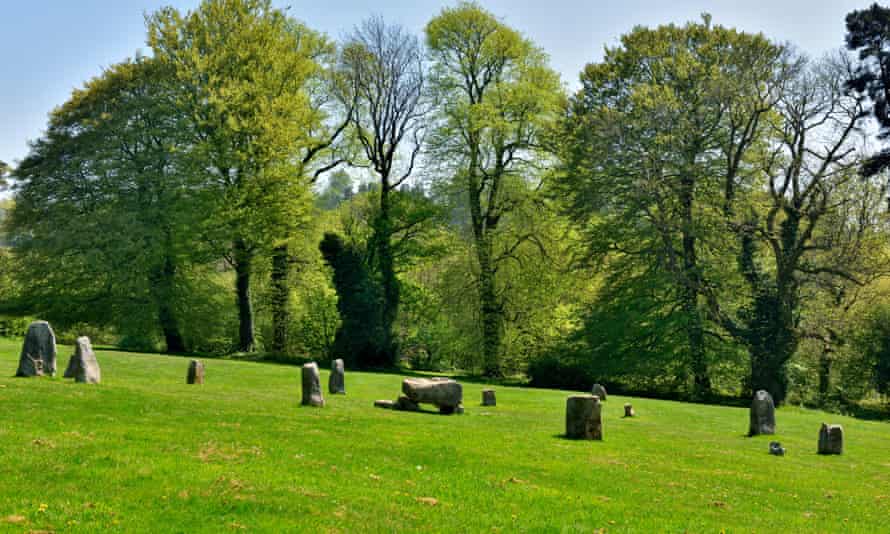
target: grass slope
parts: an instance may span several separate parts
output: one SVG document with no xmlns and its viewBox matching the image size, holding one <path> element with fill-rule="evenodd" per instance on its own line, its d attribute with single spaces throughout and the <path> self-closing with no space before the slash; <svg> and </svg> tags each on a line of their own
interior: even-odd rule
<svg viewBox="0 0 890 534">
<path fill-rule="evenodd" d="M 206 361 L 206 386 L 186 386 L 186 358 L 99 351 L 104 384 L 91 386 L 51 378 L 14 379 L 19 342 L 0 342 L 0 531 L 52 530 L 59 532 L 215 532 L 245 529 L 249 531 L 378 532 L 430 531 L 639 532 L 887 532 L 890 527 L 890 425 L 789 408 L 778 411 L 778 437 L 790 452 L 784 459 L 767 455 L 769 437 L 746 438 L 747 410 L 633 398 L 638 418 L 621 419 L 624 398 L 611 396 L 605 406 L 604 442 L 575 442 L 561 439 L 566 392 L 499 387 L 497 408 L 479 407 L 481 385 L 465 384 L 466 415 L 446 417 L 427 413 L 399 413 L 372 408 L 374 398 L 395 398 L 401 386 L 398 375 L 347 373 L 347 397 L 330 397 L 324 409 L 299 408 L 299 369 L 291 367 L 228 361 Z M 838 458 L 815 455 L 818 427 L 823 420 L 845 425 L 846 453 Z M 63 369 L 72 350 L 63 347 L 58 366 Z"/>
</svg>

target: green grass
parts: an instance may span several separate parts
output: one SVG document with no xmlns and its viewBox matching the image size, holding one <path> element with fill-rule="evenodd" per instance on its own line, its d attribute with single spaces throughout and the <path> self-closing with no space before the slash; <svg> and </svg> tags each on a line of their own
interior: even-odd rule
<svg viewBox="0 0 890 534">
<path fill-rule="evenodd" d="M 187 358 L 98 351 L 104 383 L 94 387 L 56 378 L 14 379 L 19 342 L 0 342 L 0 531 L 52 530 L 58 532 L 219 532 L 223 531 L 392 532 L 419 531 L 656 532 L 877 532 L 890 530 L 890 425 L 791 408 L 778 411 L 778 439 L 788 448 L 788 457 L 768 456 L 769 437 L 746 438 L 747 410 L 633 398 L 638 418 L 622 419 L 624 398 L 611 396 L 605 405 L 604 442 L 576 442 L 563 439 L 565 392 L 499 387 L 497 408 L 480 408 L 481 384 L 465 384 L 466 416 L 393 412 L 372 408 L 374 398 L 395 398 L 400 389 L 400 376 L 347 372 L 347 397 L 331 397 L 324 409 L 300 408 L 299 368 L 246 362 L 207 360 L 205 386 L 186 386 Z M 822 458 L 814 453 L 821 421 L 844 424 L 846 454 Z M 64 369 L 71 349 L 62 347 L 59 368 Z"/>
</svg>

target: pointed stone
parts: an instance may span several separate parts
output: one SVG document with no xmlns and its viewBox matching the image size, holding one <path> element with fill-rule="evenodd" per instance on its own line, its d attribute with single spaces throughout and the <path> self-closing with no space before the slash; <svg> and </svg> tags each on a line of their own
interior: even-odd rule
<svg viewBox="0 0 890 534">
<path fill-rule="evenodd" d="M 607 400 L 607 395 L 606 388 L 600 384 L 597 383 L 592 386 L 591 394 L 598 397 L 603 402 Z"/>
<path fill-rule="evenodd" d="M 775 408 L 773 400 L 770 394 L 764 390 L 760 390 L 755 393 L 751 406 L 750 413 L 749 436 L 764 435 L 771 435 L 775 434 Z"/>
<path fill-rule="evenodd" d="M 65 378 L 74 378 L 76 382 L 83 383 L 98 384 L 101 380 L 101 372 L 89 338 L 85 336 L 77 338 L 76 343 L 75 352 L 70 359 L 64 375 Z"/>
</svg>

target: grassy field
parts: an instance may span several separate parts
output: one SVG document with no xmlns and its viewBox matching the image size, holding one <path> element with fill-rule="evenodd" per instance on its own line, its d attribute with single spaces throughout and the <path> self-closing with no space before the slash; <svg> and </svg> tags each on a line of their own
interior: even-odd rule
<svg viewBox="0 0 890 534">
<path fill-rule="evenodd" d="M 721 532 L 890 532 L 890 425 L 789 408 L 777 412 L 778 438 L 789 451 L 785 458 L 767 455 L 769 437 L 746 438 L 747 410 L 633 398 L 638 418 L 622 419 L 624 398 L 611 396 L 605 405 L 604 442 L 576 442 L 562 439 L 566 392 L 500 387 L 497 408 L 479 407 L 482 385 L 465 384 L 465 416 L 393 412 L 372 408 L 373 399 L 397 397 L 401 381 L 398 375 L 347 373 L 347 397 L 330 397 L 324 409 L 300 408 L 299 369 L 268 364 L 207 360 L 205 386 L 185 385 L 188 359 L 98 351 L 104 383 L 92 387 L 57 378 L 14 379 L 19 342 L 0 342 L 0 531 L 111 532 L 223 532 L 228 531 L 395 532 L 418 531 L 471 532 Z M 841 457 L 820 457 L 814 452 L 821 421 L 844 424 L 847 452 Z M 59 368 L 64 369 L 72 350 L 60 347 Z"/>
</svg>

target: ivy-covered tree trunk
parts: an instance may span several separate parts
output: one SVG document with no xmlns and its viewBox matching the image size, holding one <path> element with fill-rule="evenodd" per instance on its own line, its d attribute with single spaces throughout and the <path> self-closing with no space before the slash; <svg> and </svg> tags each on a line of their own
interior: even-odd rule
<svg viewBox="0 0 890 534">
<path fill-rule="evenodd" d="M 391 365 L 396 363 L 397 349 L 395 340 L 394 327 L 398 313 L 400 290 L 395 272 L 394 257 L 392 247 L 392 227 L 389 192 L 390 188 L 388 179 L 384 179 L 380 194 L 380 211 L 379 216 L 375 222 L 375 235 L 377 262 L 381 279 L 381 284 L 383 296 L 383 308 L 382 312 L 383 332 L 382 348 L 386 353 L 386 358 Z"/>
<path fill-rule="evenodd" d="M 243 352 L 253 352 L 256 348 L 254 325 L 254 314 L 251 296 L 251 275 L 253 255 L 242 238 L 237 238 L 233 243 L 234 265 L 236 276 L 237 303 L 239 320 L 239 330 L 238 351 Z"/>
<path fill-rule="evenodd" d="M 704 340 L 704 327 L 702 315 L 699 305 L 699 288 L 701 280 L 697 258 L 693 208 L 695 188 L 695 178 L 690 174 L 686 174 L 681 181 L 680 204 L 682 222 L 683 282 L 681 291 L 682 307 L 686 319 L 687 337 L 689 345 L 690 366 L 694 377 L 693 393 L 696 398 L 707 397 L 711 392 L 711 383 L 707 363 L 707 358 Z"/>
<path fill-rule="evenodd" d="M 156 280 L 156 303 L 158 311 L 158 318 L 165 341 L 167 353 L 182 353 L 186 351 L 185 343 L 181 333 L 179 323 L 174 309 L 173 300 L 176 266 L 170 254 L 166 254 L 163 265 Z"/>
<path fill-rule="evenodd" d="M 483 347 L 483 371 L 486 376 L 493 377 L 499 377 L 502 373 L 500 357 L 500 351 L 503 333 L 501 309 L 496 292 L 496 283 L 495 270 L 492 265 L 492 257 L 491 244 L 488 239 L 482 239 L 477 245 L 477 257 L 480 265 L 479 284 L 479 296 Z"/>
<path fill-rule="evenodd" d="M 288 245 L 282 245 L 274 248 L 272 255 L 271 287 L 272 291 L 271 303 L 272 309 L 273 337 L 271 350 L 280 354 L 287 352 L 290 317 L 290 289 L 289 285 L 290 263 Z"/>
</svg>

